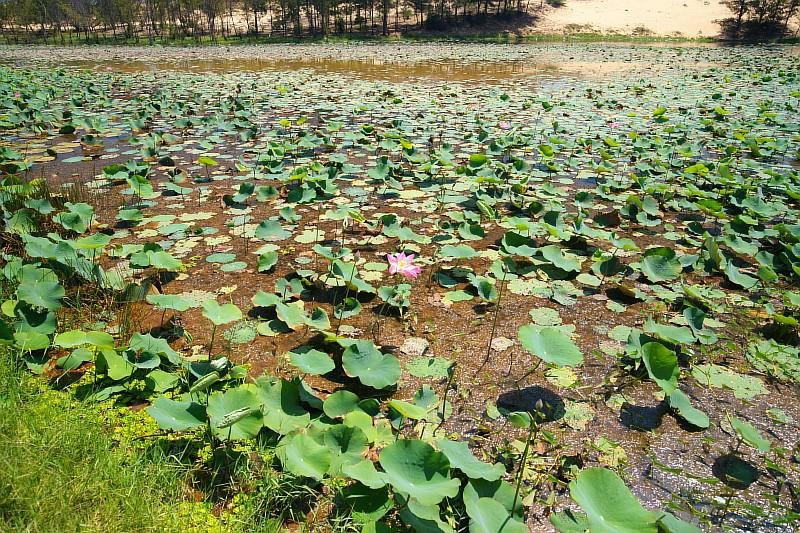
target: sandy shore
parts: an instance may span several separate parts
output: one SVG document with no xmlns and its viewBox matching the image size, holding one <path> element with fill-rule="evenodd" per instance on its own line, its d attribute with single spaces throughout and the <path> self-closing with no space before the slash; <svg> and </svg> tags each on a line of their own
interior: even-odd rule
<svg viewBox="0 0 800 533">
<path fill-rule="evenodd" d="M 719 33 L 719 25 L 714 21 L 730 16 L 728 9 L 716 0 L 567 0 L 562 7 L 548 9 L 541 20 L 530 31 L 537 33 L 587 32 L 631 34 L 644 33 L 661 36 L 712 37 Z"/>
</svg>

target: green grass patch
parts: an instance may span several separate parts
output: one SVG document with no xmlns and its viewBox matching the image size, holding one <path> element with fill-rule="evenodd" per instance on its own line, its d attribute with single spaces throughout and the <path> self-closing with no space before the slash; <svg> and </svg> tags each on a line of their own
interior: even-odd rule
<svg viewBox="0 0 800 533">
<path fill-rule="evenodd" d="M 185 506 L 200 507 L 194 504 L 181 503 L 181 470 L 164 458 L 149 456 L 131 448 L 131 437 L 124 431 L 109 431 L 98 406 L 80 403 L 66 393 L 49 389 L 44 381 L 16 368 L 7 353 L 0 355 L 0 531 L 116 531 L 178 531 L 199 520 L 196 511 L 178 512 Z M 131 420 L 128 427 L 136 427 Z"/>
</svg>

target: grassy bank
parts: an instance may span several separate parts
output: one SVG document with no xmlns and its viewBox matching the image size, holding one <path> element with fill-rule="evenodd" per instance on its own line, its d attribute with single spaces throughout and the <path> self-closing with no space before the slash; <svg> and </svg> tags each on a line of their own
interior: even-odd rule
<svg viewBox="0 0 800 533">
<path fill-rule="evenodd" d="M 45 382 L 17 366 L 6 352 L 0 356 L 0 531 L 98 531 L 178 531 L 191 527 L 190 513 L 180 513 L 182 471 L 164 457 L 142 454 L 131 445 L 135 435 L 108 427 L 108 416 L 113 416 L 129 430 L 135 427 L 133 420 L 122 421 L 123 414 L 110 408 L 106 414 L 99 406 L 76 401 L 67 393 L 50 389 Z"/>
</svg>

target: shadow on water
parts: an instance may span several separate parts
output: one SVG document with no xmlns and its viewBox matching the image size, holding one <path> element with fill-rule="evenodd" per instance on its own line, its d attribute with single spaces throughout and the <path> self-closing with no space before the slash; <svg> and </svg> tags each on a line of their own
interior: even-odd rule
<svg viewBox="0 0 800 533">
<path fill-rule="evenodd" d="M 735 489 L 740 490 L 746 489 L 758 479 L 759 475 L 758 470 L 749 462 L 733 454 L 727 454 L 717 458 L 712 467 L 712 472 L 714 476 L 728 486 Z"/>
<path fill-rule="evenodd" d="M 515 411 L 520 411 L 535 412 L 537 401 L 541 400 L 543 405 L 544 422 L 549 422 L 558 420 L 564 417 L 565 413 L 565 404 L 562 398 L 557 394 L 551 390 L 540 386 L 534 386 L 502 393 L 498 398 L 497 403 L 499 407 Z"/>
<path fill-rule="evenodd" d="M 653 407 L 641 406 L 637 406 L 626 402 L 623 405 L 620 412 L 620 421 L 625 428 L 648 431 L 656 429 L 661 425 L 662 419 L 667 410 L 667 406 L 665 402 Z"/>
</svg>

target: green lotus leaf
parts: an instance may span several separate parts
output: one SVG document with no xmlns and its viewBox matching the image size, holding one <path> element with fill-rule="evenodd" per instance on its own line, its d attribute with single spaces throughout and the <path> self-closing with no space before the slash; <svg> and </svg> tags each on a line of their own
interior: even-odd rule
<svg viewBox="0 0 800 533">
<path fill-rule="evenodd" d="M 445 245 L 440 248 L 439 253 L 442 257 L 461 259 L 467 259 L 475 257 L 478 255 L 474 248 L 468 245 L 461 244 L 459 245 Z"/>
<path fill-rule="evenodd" d="M 18 299 L 31 305 L 37 308 L 44 309 L 50 311 L 55 311 L 61 308 L 61 299 L 65 296 L 65 291 L 60 283 L 52 281 L 25 281 L 18 286 L 17 291 L 17 295 Z"/>
<path fill-rule="evenodd" d="M 229 263 L 235 260 L 237 254 L 231 253 L 223 253 L 214 253 L 209 255 L 205 258 L 206 262 L 213 263 L 217 263 L 224 264 Z"/>
<path fill-rule="evenodd" d="M 521 522 L 514 519 L 500 502 L 490 498 L 483 497 L 466 505 L 467 514 L 470 518 L 469 529 L 470 533 L 529 533 L 528 527 Z"/>
<path fill-rule="evenodd" d="M 320 430 L 313 430 L 292 433 L 281 439 L 276 450 L 278 456 L 284 468 L 295 475 L 303 476 L 318 480 L 322 480 L 330 468 L 331 464 L 332 454 L 328 446 L 322 441 L 323 435 Z"/>
<path fill-rule="evenodd" d="M 57 335 L 54 340 L 54 344 L 66 348 L 73 348 L 79 346 L 88 344 L 100 348 L 114 348 L 114 341 L 112 336 L 106 332 L 94 331 L 71 330 Z"/>
<path fill-rule="evenodd" d="M 707 415 L 702 411 L 692 406 L 690 400 L 686 394 L 677 388 L 671 394 L 670 392 L 668 399 L 670 407 L 676 411 L 678 415 L 691 425 L 700 428 L 708 428 L 710 423 Z"/>
<path fill-rule="evenodd" d="M 524 508 L 521 497 L 515 498 L 516 488 L 507 482 L 500 479 L 493 481 L 488 481 L 484 479 L 470 479 L 463 489 L 462 496 L 465 505 L 473 505 L 481 498 L 487 497 L 500 502 L 508 513 L 513 512 L 514 518 L 522 520 Z"/>
<path fill-rule="evenodd" d="M 267 272 L 273 268 L 277 264 L 278 260 L 278 253 L 275 251 L 271 251 L 260 255 L 258 261 L 258 272 Z"/>
<path fill-rule="evenodd" d="M 177 365 L 181 363 L 181 358 L 179 353 L 172 349 L 166 339 L 156 338 L 149 334 L 134 333 L 129 340 L 129 349 L 135 352 L 147 352 L 164 356 L 173 364 Z"/>
<path fill-rule="evenodd" d="M 259 432 L 264 424 L 261 411 L 261 404 L 253 386 L 244 385 L 222 392 L 215 392 L 209 396 L 207 410 L 210 420 L 211 429 L 215 436 L 222 440 L 244 440 L 254 438 Z"/>
<path fill-rule="evenodd" d="M 360 340 L 352 343 L 344 351 L 342 357 L 342 365 L 348 376 L 357 378 L 365 385 L 378 389 L 382 389 L 396 384 L 401 374 L 400 364 L 395 356 L 381 353 L 371 341 Z"/>
<path fill-rule="evenodd" d="M 649 342 L 641 346 L 642 358 L 651 379 L 655 382 L 663 389 L 666 394 L 671 394 L 676 390 L 679 373 L 678 360 L 675 352 L 669 349 L 662 344 L 657 342 Z"/>
<path fill-rule="evenodd" d="M 190 300 L 180 295 L 170 294 L 150 294 L 145 297 L 147 302 L 163 310 L 174 310 L 180 312 L 186 311 L 193 306 L 193 302 Z"/>
<path fill-rule="evenodd" d="M 589 529 L 592 533 L 658 533 L 658 527 L 656 523 L 657 515 L 644 509 L 617 474 L 606 468 L 589 468 L 579 472 L 575 480 L 570 483 L 570 495 L 581 507 L 588 517 Z"/>
<path fill-rule="evenodd" d="M 729 420 L 731 425 L 744 443 L 762 452 L 767 452 L 771 449 L 771 445 L 770 441 L 763 437 L 761 433 L 752 425 L 736 417 L 729 416 Z"/>
<path fill-rule="evenodd" d="M 349 426 L 342 424 L 331 426 L 325 433 L 324 438 L 324 442 L 331 452 L 331 457 L 330 466 L 328 472 L 331 476 L 339 477 L 343 475 L 342 468 L 347 465 L 354 465 L 362 461 L 368 449 L 368 440 L 361 428 Z"/>
<path fill-rule="evenodd" d="M 206 408 L 197 403 L 189 401 L 176 401 L 163 397 L 158 397 L 155 401 L 152 406 L 147 409 L 148 414 L 154 419 L 162 429 L 166 429 L 179 431 L 191 429 L 206 424 Z"/>
<path fill-rule="evenodd" d="M 169 252 L 161 250 L 159 251 L 149 251 L 147 254 L 149 261 L 149 265 L 156 269 L 170 271 L 177 271 L 183 266 L 181 261 L 172 256 Z"/>
<path fill-rule="evenodd" d="M 655 247 L 645 251 L 641 263 L 641 267 L 642 271 L 651 282 L 656 283 L 675 279 L 681 274 L 682 268 L 680 262 L 676 257 L 675 251 L 666 247 Z"/>
<path fill-rule="evenodd" d="M 129 378 L 136 369 L 134 365 L 130 364 L 126 359 L 114 351 L 105 349 L 98 356 L 98 361 L 99 371 L 104 372 L 112 381 L 119 381 Z"/>
<path fill-rule="evenodd" d="M 289 356 L 292 364 L 302 372 L 309 374 L 320 375 L 326 374 L 335 368 L 335 364 L 332 358 L 327 354 L 308 346 L 302 346 L 289 352 Z"/>
<path fill-rule="evenodd" d="M 679 519 L 670 513 L 666 512 L 658 519 L 657 523 L 659 527 L 659 531 L 665 533 L 701 533 L 701 529 L 693 524 L 684 521 Z"/>
<path fill-rule="evenodd" d="M 479 460 L 471 452 L 466 442 L 458 442 L 445 439 L 440 439 L 436 441 L 436 445 L 445 455 L 448 459 L 451 467 L 458 469 L 465 473 L 469 478 L 478 478 L 493 481 L 501 478 L 505 473 L 505 467 L 500 463 L 496 463 L 492 465 Z"/>
<path fill-rule="evenodd" d="M 377 471 L 372 461 L 364 459 L 357 462 L 348 463 L 342 466 L 342 474 L 347 477 L 351 478 L 373 489 L 378 489 L 387 485 L 383 473 Z"/>
<path fill-rule="evenodd" d="M 560 366 L 577 366 L 583 362 L 583 356 L 580 350 L 564 332 L 552 327 L 539 327 L 535 325 L 529 324 L 521 327 L 518 332 L 518 336 L 524 348 L 546 362 Z"/>
<path fill-rule="evenodd" d="M 533 240 L 518 233 L 511 231 L 505 233 L 501 241 L 502 247 L 506 252 L 515 255 L 526 257 L 532 257 L 538 251 Z"/>
<path fill-rule="evenodd" d="M 422 420 L 426 418 L 428 414 L 428 410 L 422 407 L 402 400 L 393 399 L 388 402 L 389 408 L 401 416 L 414 420 Z"/>
<path fill-rule="evenodd" d="M 310 415 L 300 402 L 300 391 L 296 381 L 291 381 L 272 379 L 264 377 L 256 381 L 256 393 L 262 405 L 263 422 L 265 426 L 279 434 L 285 435 L 294 430 L 307 426 L 310 421 Z"/>
<path fill-rule="evenodd" d="M 654 335 L 672 344 L 693 344 L 696 339 L 690 328 L 655 323 L 652 319 L 648 319 L 645 324 L 644 331 Z"/>
<path fill-rule="evenodd" d="M 585 513 L 573 512 L 570 508 L 565 510 L 551 513 L 548 519 L 554 528 L 561 533 L 585 533 L 589 528 L 589 524 L 588 519 Z"/>
<path fill-rule="evenodd" d="M 455 533 L 455 530 L 446 522 L 441 519 L 440 510 L 439 506 L 435 505 L 426 505 L 415 499 L 402 496 L 399 503 L 400 508 L 398 512 L 400 518 L 416 532 L 423 533 Z"/>
<path fill-rule="evenodd" d="M 342 490 L 341 494 L 345 504 L 348 508 L 354 521 L 359 524 L 370 524 L 382 518 L 393 507 L 393 503 L 387 488 L 383 487 L 374 488 L 370 488 L 362 484 L 358 483 L 349 486 Z"/>
<path fill-rule="evenodd" d="M 732 262 L 728 261 L 726 266 L 724 272 L 729 281 L 745 289 L 751 289 L 759 282 L 758 278 L 750 276 L 740 271 Z"/>
<path fill-rule="evenodd" d="M 326 415 L 333 419 L 343 416 L 352 411 L 359 410 L 359 397 L 355 394 L 346 390 L 341 390 L 333 393 L 323 402 L 323 410 Z"/>
<path fill-rule="evenodd" d="M 90 236 L 80 238 L 75 241 L 73 245 L 75 249 L 84 250 L 95 250 L 100 249 L 108 245 L 111 240 L 111 236 L 101 233 L 97 233 Z"/>
<path fill-rule="evenodd" d="M 379 462 L 386 474 L 387 479 L 394 489 L 404 494 L 412 495 L 420 503 L 424 505 L 436 505 L 446 497 L 454 498 L 458 493 L 460 486 L 459 480 L 449 478 L 449 464 L 445 456 L 423 441 L 412 439 L 401 439 L 381 450 Z"/>
<path fill-rule="evenodd" d="M 292 234 L 291 232 L 283 228 L 278 220 L 265 220 L 255 229 L 255 237 L 262 240 L 271 241 L 281 241 L 289 238 Z"/>
<path fill-rule="evenodd" d="M 548 245 L 539 249 L 539 253 L 548 261 L 558 268 L 567 272 L 580 272 L 581 268 L 581 265 L 576 256 L 569 254 L 565 254 L 559 246 L 555 245 Z"/>
<path fill-rule="evenodd" d="M 243 317 L 241 310 L 236 305 L 229 303 L 221 305 L 214 300 L 209 299 L 202 303 L 203 310 L 202 314 L 216 326 L 223 325 L 241 320 Z"/>
</svg>

